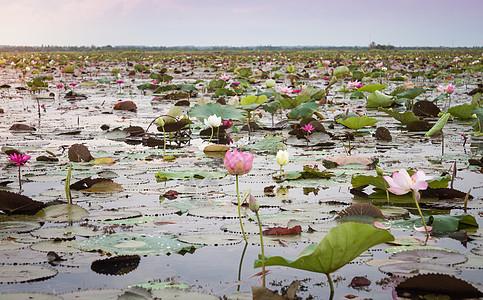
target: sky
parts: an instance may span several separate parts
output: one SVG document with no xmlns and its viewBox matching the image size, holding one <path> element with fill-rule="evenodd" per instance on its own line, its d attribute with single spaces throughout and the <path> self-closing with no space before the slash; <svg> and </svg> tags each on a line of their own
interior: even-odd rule
<svg viewBox="0 0 483 300">
<path fill-rule="evenodd" d="M 24 0 L 0 0 L 0 45 L 33 46 L 49 45 L 64 46 L 113 46 L 126 45 L 149 46 L 321 46 L 368 46 L 371 40 L 378 44 L 400 46 L 435 46 L 464 47 L 483 46 L 483 0 L 237 0 Z"/>
</svg>

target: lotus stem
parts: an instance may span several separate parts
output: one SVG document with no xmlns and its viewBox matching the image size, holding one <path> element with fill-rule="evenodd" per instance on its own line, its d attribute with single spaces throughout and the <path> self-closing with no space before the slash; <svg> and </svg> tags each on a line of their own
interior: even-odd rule
<svg viewBox="0 0 483 300">
<path fill-rule="evenodd" d="M 246 243 L 248 243 L 246 235 L 244 229 L 241 216 L 241 205 L 239 193 L 239 184 L 238 175 L 235 175 L 236 179 L 236 190 L 237 196 L 238 210 L 239 220 L 243 236 Z"/>
<path fill-rule="evenodd" d="M 21 165 L 19 165 L 18 172 L 19 183 L 19 187 L 20 191 L 22 190 L 21 175 Z"/>
<path fill-rule="evenodd" d="M 165 125 L 161 126 L 163 131 L 163 137 L 164 141 L 163 146 L 163 160 L 165 159 L 166 153 L 165 155 L 166 149 L 166 135 L 164 126 Z"/>
<path fill-rule="evenodd" d="M 68 204 L 72 204 L 72 201 L 70 189 L 70 183 L 72 167 L 72 164 L 69 164 L 69 167 L 66 179 L 65 186 L 66 197 Z"/>
<path fill-rule="evenodd" d="M 238 272 L 238 279 L 239 285 L 238 283 L 237 291 L 240 291 L 240 286 L 242 267 L 243 262 L 245 254 L 247 249 L 248 243 L 245 243 L 244 250 L 243 248 L 242 254 L 240 260 Z"/>
<path fill-rule="evenodd" d="M 442 130 L 441 131 L 442 144 L 441 144 L 442 146 L 442 150 L 441 148 L 442 154 L 440 155 L 444 156 L 444 134 Z"/>
<path fill-rule="evenodd" d="M 208 144 L 210 143 L 212 139 L 214 134 L 214 130 L 212 126 L 211 129 L 211 135 L 209 139 Z"/>
<path fill-rule="evenodd" d="M 330 289 L 330 296 L 329 300 L 332 300 L 334 296 L 334 289 L 333 282 L 329 273 L 326 273 L 326 277 L 327 276 Z"/>
<path fill-rule="evenodd" d="M 258 223 L 260 234 L 261 251 L 262 259 L 262 272 L 263 286 L 265 289 L 266 285 L 266 281 L 265 266 L 264 244 L 263 243 L 263 232 L 261 223 L 258 212 L 256 212 L 256 215 Z"/>
<path fill-rule="evenodd" d="M 418 197 L 419 198 L 420 198 L 419 193 L 417 190 L 412 190 L 414 200 L 423 224 L 424 226 L 427 238 L 426 241 L 428 240 L 430 235 L 425 221 L 425 220 L 423 216 L 420 208 L 418 203 L 419 201 Z"/>
</svg>

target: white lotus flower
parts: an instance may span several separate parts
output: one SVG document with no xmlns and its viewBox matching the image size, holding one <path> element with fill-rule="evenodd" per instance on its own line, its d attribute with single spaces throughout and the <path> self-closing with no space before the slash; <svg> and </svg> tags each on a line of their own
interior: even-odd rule
<svg viewBox="0 0 483 300">
<path fill-rule="evenodd" d="M 222 118 L 215 115 L 212 115 L 205 119 L 204 123 L 205 125 L 214 128 L 212 127 L 217 127 L 221 126 L 222 122 Z"/>
</svg>

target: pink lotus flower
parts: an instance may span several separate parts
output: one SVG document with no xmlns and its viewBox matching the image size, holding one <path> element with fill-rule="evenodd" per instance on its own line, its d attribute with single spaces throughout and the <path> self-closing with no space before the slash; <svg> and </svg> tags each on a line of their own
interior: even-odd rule
<svg viewBox="0 0 483 300">
<path fill-rule="evenodd" d="M 236 81 L 231 84 L 235 85 L 238 85 L 242 82 Z"/>
<path fill-rule="evenodd" d="M 230 78 L 231 77 L 226 74 L 223 74 L 219 76 L 219 79 L 226 81 L 228 81 Z"/>
<path fill-rule="evenodd" d="M 78 84 L 76 83 L 70 83 L 71 86 L 74 87 Z"/>
<path fill-rule="evenodd" d="M 455 86 L 451 84 L 447 85 L 445 87 L 445 92 L 448 94 L 452 94 L 454 92 L 455 88 Z"/>
<path fill-rule="evenodd" d="M 17 166 L 25 165 L 26 167 L 26 164 L 25 163 L 32 157 L 27 155 L 14 153 L 9 155 L 8 159 L 13 162 L 16 163 Z"/>
<path fill-rule="evenodd" d="M 413 174 L 413 176 L 409 176 L 408 172 L 404 169 L 400 169 L 399 172 L 394 172 L 392 178 L 388 176 L 382 176 L 390 186 L 388 189 L 391 193 L 398 195 L 403 195 L 407 193 L 412 190 L 416 191 L 423 190 L 427 189 L 428 185 L 426 181 L 434 178 L 431 176 L 426 176 L 424 172 L 420 170 Z"/>
<path fill-rule="evenodd" d="M 307 131 L 308 135 L 309 134 L 313 131 L 312 130 L 316 129 L 310 124 L 308 124 L 303 127 L 301 127 L 301 129 Z"/>
<path fill-rule="evenodd" d="M 124 82 L 123 80 L 116 80 L 116 83 L 120 84 Z"/>
<path fill-rule="evenodd" d="M 27 155 L 14 153 L 9 155 L 8 159 L 13 162 L 18 166 L 18 173 L 19 185 L 19 189 L 22 190 L 21 173 L 21 166 L 24 165 L 28 167 L 26 164 L 26 162 L 32 157 Z"/>
<path fill-rule="evenodd" d="M 358 80 L 351 82 L 350 80 L 346 85 L 347 89 L 358 88 L 362 87 L 363 86 L 360 81 L 356 81 Z"/>
<path fill-rule="evenodd" d="M 65 86 L 63 84 L 59 84 L 55 86 L 60 89 L 61 88 Z"/>
<path fill-rule="evenodd" d="M 296 89 L 291 92 L 295 94 L 298 93 L 299 93 L 303 90 L 301 89 Z"/>
<path fill-rule="evenodd" d="M 229 120 L 224 120 L 226 121 L 222 121 L 222 123 L 224 126 L 228 126 L 229 129 L 234 123 L 233 122 Z"/>
<path fill-rule="evenodd" d="M 226 168 L 231 175 L 243 175 L 248 173 L 252 169 L 253 161 L 253 154 L 248 153 L 240 152 L 233 148 L 233 152 L 227 151 L 225 155 L 224 164 Z"/>
<path fill-rule="evenodd" d="M 293 92 L 293 89 L 290 87 L 278 87 L 278 91 L 281 93 L 283 93 L 288 94 Z"/>
<path fill-rule="evenodd" d="M 151 83 L 155 85 L 159 82 L 157 80 L 153 80 Z"/>
</svg>

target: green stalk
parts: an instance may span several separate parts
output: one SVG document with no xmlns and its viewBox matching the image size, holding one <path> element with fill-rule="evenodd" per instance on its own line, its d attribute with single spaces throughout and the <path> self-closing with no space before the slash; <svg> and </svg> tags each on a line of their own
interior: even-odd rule
<svg viewBox="0 0 483 300">
<path fill-rule="evenodd" d="M 210 138 L 208 142 L 208 145 L 210 143 L 214 133 L 214 130 L 212 126 L 211 129 L 211 134 Z"/>
<path fill-rule="evenodd" d="M 245 243 L 245 245 L 240 260 L 238 272 L 238 282 L 240 283 L 241 280 L 242 266 L 245 254 L 247 249 L 248 243 Z M 240 291 L 241 284 L 238 284 L 237 292 L 238 291 Z"/>
<path fill-rule="evenodd" d="M 70 164 L 69 167 L 66 179 L 65 186 L 66 197 L 68 204 L 72 204 L 71 194 L 70 189 L 70 183 L 72 167 L 72 164 Z"/>
<path fill-rule="evenodd" d="M 18 170 L 19 186 L 20 191 L 22 190 L 21 175 L 21 165 L 20 163 Z"/>
<path fill-rule="evenodd" d="M 166 143 L 166 138 L 164 126 L 165 125 L 161 126 L 163 131 L 164 144 L 163 147 L 163 160 L 165 159 Z"/>
<path fill-rule="evenodd" d="M 236 190 L 237 196 L 238 208 L 239 220 L 243 236 L 246 243 L 248 243 L 246 235 L 244 229 L 241 216 L 241 204 L 239 194 L 239 186 L 238 175 L 234 175 L 236 176 Z"/>
<path fill-rule="evenodd" d="M 329 273 L 326 273 L 326 277 L 327 276 L 330 288 L 330 296 L 329 300 L 332 300 L 334 296 L 334 287 L 333 282 Z"/>
<path fill-rule="evenodd" d="M 427 227 L 426 223 L 419 206 L 417 196 L 418 191 L 414 190 L 412 190 L 413 194 L 413 198 L 415 202 L 417 208 L 422 221 L 426 232 L 427 237 L 428 239 L 430 235 L 428 230 Z"/>
<path fill-rule="evenodd" d="M 266 283 L 265 264 L 265 260 L 264 249 L 263 238 L 263 234 L 262 227 L 258 212 L 256 212 L 256 215 L 258 223 L 260 234 L 261 251 L 262 257 L 262 271 L 263 285 L 264 289 L 266 287 Z"/>
</svg>

